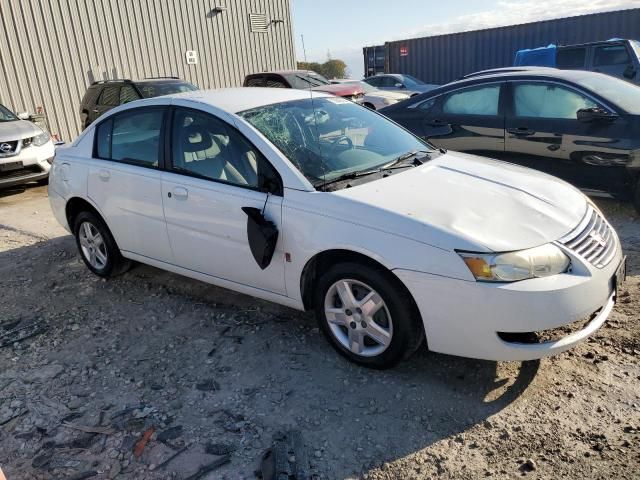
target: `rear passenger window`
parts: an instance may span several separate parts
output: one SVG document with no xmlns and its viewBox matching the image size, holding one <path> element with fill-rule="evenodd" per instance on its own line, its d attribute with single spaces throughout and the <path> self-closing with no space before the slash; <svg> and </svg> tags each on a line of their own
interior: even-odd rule
<svg viewBox="0 0 640 480">
<path fill-rule="evenodd" d="M 146 108 L 130 110 L 117 115 L 100 124 L 97 128 L 95 149 L 96 155 L 99 158 L 127 163 L 153 168 L 158 168 L 160 145 L 160 135 L 164 112 L 164 108 Z"/>
<path fill-rule="evenodd" d="M 255 77 L 247 80 L 247 87 L 262 87 L 264 84 L 264 78 L 262 77 Z"/>
<path fill-rule="evenodd" d="M 594 60 L 594 66 L 622 65 L 631 63 L 630 57 L 625 45 L 613 45 L 611 46 L 600 46 L 595 49 Z"/>
<path fill-rule="evenodd" d="M 443 107 L 443 112 L 448 114 L 471 115 L 497 115 L 499 101 L 500 85 L 491 85 L 472 88 L 451 94 L 444 100 Z"/>
<path fill-rule="evenodd" d="M 99 105 L 108 106 L 115 106 L 119 105 L 119 98 L 120 86 L 106 86 L 100 96 L 98 102 Z"/>
<path fill-rule="evenodd" d="M 569 49 L 564 49 L 558 50 L 556 59 L 557 67 L 564 69 L 579 69 L 585 67 L 586 49 L 584 48 L 573 48 Z"/>
<path fill-rule="evenodd" d="M 140 99 L 140 95 L 136 91 L 131 85 L 124 85 L 120 91 L 120 99 L 119 103 L 124 104 L 136 100 Z"/>
</svg>

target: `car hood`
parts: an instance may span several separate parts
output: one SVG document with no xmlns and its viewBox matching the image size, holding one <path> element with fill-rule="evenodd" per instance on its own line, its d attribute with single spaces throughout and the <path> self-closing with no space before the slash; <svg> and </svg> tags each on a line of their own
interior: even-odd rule
<svg viewBox="0 0 640 480">
<path fill-rule="evenodd" d="M 22 120 L 15 120 L 17 121 L 0 122 L 0 142 L 11 141 L 35 136 L 43 132 L 42 130 L 34 124 L 28 121 Z"/>
<path fill-rule="evenodd" d="M 358 95 L 364 93 L 361 87 L 356 85 L 340 84 L 330 84 L 328 85 L 323 85 L 311 88 L 312 90 L 324 92 L 333 94 L 339 96 L 349 96 Z"/>
<path fill-rule="evenodd" d="M 537 171 L 486 158 L 454 152 L 442 155 L 422 165 L 385 178 L 334 192 L 338 195 L 353 202 L 359 217 L 379 218 L 380 210 L 387 213 L 382 229 L 445 249 L 488 251 L 510 251 L 534 247 L 559 239 L 577 226 L 585 214 L 587 206 L 586 198 L 580 191 L 563 181 Z"/>
</svg>

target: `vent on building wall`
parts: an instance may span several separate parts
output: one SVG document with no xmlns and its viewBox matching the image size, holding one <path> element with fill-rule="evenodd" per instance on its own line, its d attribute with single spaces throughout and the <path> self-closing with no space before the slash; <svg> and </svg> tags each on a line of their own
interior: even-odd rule
<svg viewBox="0 0 640 480">
<path fill-rule="evenodd" d="M 249 13 L 250 23 L 250 27 L 252 32 L 267 32 L 268 28 L 268 23 L 267 18 L 265 14 L 253 13 Z"/>
</svg>

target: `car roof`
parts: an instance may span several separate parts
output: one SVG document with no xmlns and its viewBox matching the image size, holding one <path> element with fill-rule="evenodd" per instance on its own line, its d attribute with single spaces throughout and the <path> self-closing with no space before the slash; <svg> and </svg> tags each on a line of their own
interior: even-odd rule
<svg viewBox="0 0 640 480">
<path fill-rule="evenodd" d="M 273 74 L 280 75 L 291 75 L 300 74 L 321 75 L 316 72 L 311 70 L 272 70 L 274 71 L 257 72 L 246 76 L 257 76 Z"/>
<path fill-rule="evenodd" d="M 570 82 L 575 82 L 583 78 L 595 75 L 605 75 L 600 73 L 582 70 L 564 70 L 546 67 L 539 67 L 516 71 L 508 68 L 504 70 L 493 72 L 488 72 L 483 75 L 473 76 L 454 81 L 432 90 L 423 94 L 425 98 L 431 97 L 455 88 L 478 83 L 485 83 L 492 80 L 527 79 L 535 79 L 562 80 Z"/>
<path fill-rule="evenodd" d="M 243 87 L 241 88 L 230 88 L 211 90 L 200 90 L 175 94 L 166 95 L 162 98 L 175 98 L 191 100 L 212 105 L 230 113 L 236 113 L 262 106 L 285 102 L 312 98 L 329 97 L 333 96 L 324 92 L 283 88 L 251 87 Z"/>
<path fill-rule="evenodd" d="M 489 69 L 470 73 L 463 76 L 459 79 L 464 79 L 488 75 L 495 73 L 514 73 L 539 70 L 542 71 L 552 71 L 548 73 L 558 70 L 558 69 L 552 67 L 532 66 L 513 66 L 509 67 L 505 67 Z"/>
</svg>

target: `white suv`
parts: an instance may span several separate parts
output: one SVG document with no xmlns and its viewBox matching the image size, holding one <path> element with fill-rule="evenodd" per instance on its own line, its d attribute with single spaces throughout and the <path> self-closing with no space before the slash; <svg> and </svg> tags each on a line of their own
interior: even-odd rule
<svg viewBox="0 0 640 480">
<path fill-rule="evenodd" d="M 45 183 L 49 174 L 50 166 L 54 156 L 54 144 L 49 134 L 33 123 L 22 119 L 0 104 L 0 188 L 36 181 L 40 183 Z"/>
</svg>

